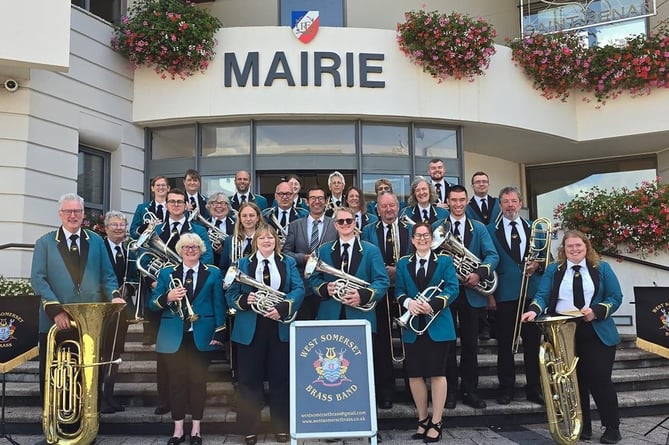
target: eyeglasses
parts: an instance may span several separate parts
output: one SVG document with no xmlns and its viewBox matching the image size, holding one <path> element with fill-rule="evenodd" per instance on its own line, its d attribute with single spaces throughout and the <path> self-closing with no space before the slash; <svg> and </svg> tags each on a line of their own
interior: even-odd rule
<svg viewBox="0 0 669 445">
<path fill-rule="evenodd" d="M 113 229 L 118 229 L 122 228 L 123 229 L 127 227 L 127 224 L 125 223 L 112 223 L 108 225 Z"/>
<path fill-rule="evenodd" d="M 343 219 L 339 219 L 335 220 L 335 223 L 341 226 L 344 225 L 348 225 L 352 224 L 355 220 L 354 218 L 341 218 Z"/>
<path fill-rule="evenodd" d="M 428 233 L 415 233 L 414 235 L 413 233 L 413 238 L 418 239 L 428 239 L 432 237 L 432 234 Z"/>
<path fill-rule="evenodd" d="M 196 251 L 200 249 L 201 248 L 197 245 L 184 245 L 183 247 L 182 245 L 182 250 Z"/>
<path fill-rule="evenodd" d="M 292 196 L 293 194 L 294 193 L 286 192 L 277 192 L 276 195 L 280 197 L 287 198 Z"/>
<path fill-rule="evenodd" d="M 226 206 L 229 204 L 225 201 L 213 201 L 209 204 L 213 205 L 217 205 Z"/>
<path fill-rule="evenodd" d="M 310 196 L 308 199 L 311 201 L 320 201 L 324 202 L 325 201 L 325 197 L 323 196 Z"/>
<path fill-rule="evenodd" d="M 174 205 L 181 205 L 185 204 L 185 201 L 183 200 L 167 200 L 167 204 Z"/>
<path fill-rule="evenodd" d="M 83 214 L 84 211 L 81 209 L 62 209 L 59 211 L 63 214 L 68 215 L 79 215 Z"/>
<path fill-rule="evenodd" d="M 475 180 L 477 181 L 472 181 L 472 184 L 486 184 L 490 182 L 487 180 Z"/>
</svg>

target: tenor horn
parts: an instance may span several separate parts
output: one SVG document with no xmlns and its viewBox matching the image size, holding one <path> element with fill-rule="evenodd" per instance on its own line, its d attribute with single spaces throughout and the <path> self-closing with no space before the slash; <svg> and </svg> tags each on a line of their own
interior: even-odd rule
<svg viewBox="0 0 669 445">
<path fill-rule="evenodd" d="M 99 425 L 98 392 L 99 366 L 120 363 L 121 359 L 103 362 L 99 362 L 105 323 L 105 319 L 124 308 L 125 303 L 75 303 L 62 305 L 63 310 L 71 317 L 71 327 L 78 331 L 78 340 L 66 340 L 56 345 L 57 326 L 52 326 L 47 334 L 46 347 L 46 366 L 42 423 L 43 429 L 47 443 L 52 444 L 56 443 L 69 445 L 80 444 L 90 444 L 96 437 Z"/>
<path fill-rule="evenodd" d="M 316 271 L 328 274 L 337 277 L 335 283 L 335 291 L 332 298 L 344 305 L 344 298 L 349 290 L 358 290 L 370 287 L 370 283 L 334 267 L 315 257 L 310 256 L 305 266 L 305 270 L 304 274 L 305 278 L 309 278 Z M 376 300 L 363 305 L 350 307 L 366 312 L 374 309 L 376 305 Z"/>
</svg>

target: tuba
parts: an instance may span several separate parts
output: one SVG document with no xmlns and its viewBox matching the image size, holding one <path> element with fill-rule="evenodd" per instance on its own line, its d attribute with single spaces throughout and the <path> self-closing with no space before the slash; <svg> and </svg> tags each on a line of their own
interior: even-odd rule
<svg viewBox="0 0 669 445">
<path fill-rule="evenodd" d="M 285 300 L 286 294 L 252 278 L 233 265 L 228 268 L 223 281 L 223 285 L 224 289 L 229 288 L 235 281 L 256 288 L 256 298 L 255 302 L 251 304 L 251 309 L 259 315 L 264 316 L 274 308 L 278 304 Z M 290 323 L 296 318 L 297 311 L 292 316 L 286 319 L 277 321 L 287 324 Z"/>
<path fill-rule="evenodd" d="M 412 314 L 407 310 L 401 317 L 394 319 L 401 327 L 410 329 L 418 335 L 422 335 L 426 332 L 433 321 L 434 321 L 441 311 L 439 311 L 435 314 L 428 315 L 429 319 L 423 329 L 419 329 L 414 323 L 417 316 Z M 429 302 L 433 297 L 441 292 L 441 287 L 445 281 L 442 279 L 438 285 L 428 287 L 418 294 L 416 295 L 415 299 L 420 302 Z"/>
<path fill-rule="evenodd" d="M 305 266 L 304 276 L 308 279 L 315 271 L 321 272 L 335 276 L 337 279 L 335 282 L 335 292 L 332 298 L 344 305 L 343 299 L 349 290 L 356 290 L 370 287 L 370 283 L 367 282 L 332 266 L 311 255 Z M 376 300 L 364 305 L 356 306 L 351 306 L 357 309 L 366 312 L 374 309 L 376 305 Z"/>
<path fill-rule="evenodd" d="M 523 264 L 523 269 L 520 286 L 517 312 L 515 321 L 512 348 L 514 355 L 518 350 L 522 323 L 521 319 L 524 311 L 527 298 L 528 287 L 530 276 L 527 272 L 527 267 L 530 263 L 535 262 L 543 263 L 545 269 L 550 259 L 551 231 L 551 223 L 548 218 L 543 217 L 535 219 L 531 226 L 530 238 L 528 241 L 528 254 Z"/>
<path fill-rule="evenodd" d="M 541 345 L 539 358 L 540 364 L 540 380 L 546 407 L 549 430 L 555 442 L 562 445 L 571 445 L 578 441 L 583 427 L 583 423 L 576 368 L 578 359 L 575 355 L 575 334 L 577 322 L 571 321 L 579 317 L 568 315 L 558 315 L 552 316 L 538 317 L 534 320 L 539 326 L 544 335 L 544 340 Z"/>
<path fill-rule="evenodd" d="M 451 256 L 460 282 L 465 282 L 468 276 L 479 268 L 481 263 L 480 259 L 470 251 L 451 233 L 449 220 L 445 220 L 444 223 L 435 229 L 433 233 L 434 240 L 431 247 L 434 250 L 440 248 L 446 253 Z M 492 295 L 498 286 L 498 278 L 497 274 L 494 270 L 491 276 L 486 279 L 481 281 L 474 289 L 483 295 Z"/>
<path fill-rule="evenodd" d="M 99 425 L 98 400 L 98 388 L 99 366 L 112 363 L 120 363 L 121 359 L 108 362 L 99 362 L 105 319 L 124 308 L 125 303 L 76 303 L 61 305 L 72 319 L 71 327 L 78 330 L 79 341 L 69 339 L 56 345 L 57 326 L 52 326 L 47 335 L 46 352 L 46 367 L 42 421 L 46 442 L 50 444 L 76 444 L 89 445 L 96 437 Z"/>
</svg>

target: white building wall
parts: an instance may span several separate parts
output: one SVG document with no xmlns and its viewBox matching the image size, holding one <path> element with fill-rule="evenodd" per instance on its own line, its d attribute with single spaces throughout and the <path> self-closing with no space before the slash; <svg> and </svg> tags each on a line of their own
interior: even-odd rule
<svg viewBox="0 0 669 445">
<path fill-rule="evenodd" d="M 142 128 L 132 123 L 133 80 L 127 62 L 110 49 L 111 25 L 75 7 L 71 7 L 70 64 L 69 72 L 63 73 L 34 69 L 30 70 L 30 77 L 15 94 L 0 91 L 0 148 L 8 157 L 0 168 L 0 195 L 9 210 L 0 222 L 0 243 L 32 243 L 45 232 L 58 226 L 60 222 L 57 212 L 57 200 L 62 194 L 77 191 L 79 143 L 111 153 L 111 208 L 123 211 L 131 216 L 138 202 L 143 201 L 144 167 L 144 134 Z M 29 276 L 31 251 L 22 252 L 8 249 L 0 251 L 1 274 L 10 277 Z"/>
</svg>

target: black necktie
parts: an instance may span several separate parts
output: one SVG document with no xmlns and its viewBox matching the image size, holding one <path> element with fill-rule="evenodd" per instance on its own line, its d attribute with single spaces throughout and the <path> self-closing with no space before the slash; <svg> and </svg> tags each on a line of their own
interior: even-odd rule
<svg viewBox="0 0 669 445">
<path fill-rule="evenodd" d="M 318 246 L 319 240 L 319 236 L 318 229 L 320 222 L 320 220 L 314 220 L 312 225 L 312 229 L 309 250 L 310 248 L 310 252 L 314 252 Z"/>
<path fill-rule="evenodd" d="M 344 243 L 342 244 L 343 252 L 341 258 L 341 270 L 344 272 L 348 273 L 349 265 L 349 253 L 348 251 L 349 245 L 348 243 Z"/>
<path fill-rule="evenodd" d="M 168 245 L 169 248 L 174 250 L 177 243 L 180 237 L 179 230 L 178 231 L 179 222 L 175 222 L 174 221 L 169 240 Z"/>
<path fill-rule="evenodd" d="M 79 256 L 79 249 L 77 245 L 77 240 L 79 236 L 75 234 L 73 234 L 68 238 L 70 239 L 70 243 L 69 250 L 71 255 L 78 260 Z"/>
<path fill-rule="evenodd" d="M 427 209 L 423 209 L 422 211 L 423 217 L 423 222 L 427 222 L 429 221 L 429 217 Z"/>
<path fill-rule="evenodd" d="M 271 278 L 269 265 L 269 261 L 268 259 L 264 259 L 263 261 L 264 265 L 263 272 L 263 281 L 267 286 L 271 286 Z"/>
<path fill-rule="evenodd" d="M 460 221 L 455 221 L 454 223 L 453 234 L 456 238 L 461 240 L 461 235 L 459 229 L 460 223 L 461 225 Z"/>
<path fill-rule="evenodd" d="M 246 195 L 241 195 L 240 198 L 240 202 L 242 203 L 246 202 Z"/>
<path fill-rule="evenodd" d="M 243 251 L 243 255 L 245 256 L 251 253 L 252 239 L 251 237 L 247 237 L 246 240 L 246 245 Z"/>
<path fill-rule="evenodd" d="M 392 235 L 392 224 L 386 225 L 385 248 L 385 255 L 384 259 L 386 265 L 393 265 L 395 261 L 394 254 L 394 241 Z"/>
<path fill-rule="evenodd" d="M 121 247 L 117 245 L 116 247 L 115 245 L 115 263 L 123 263 L 124 259 L 124 258 Z"/>
<path fill-rule="evenodd" d="M 286 210 L 282 210 L 282 216 L 280 222 L 281 227 L 285 227 L 287 223 L 287 212 Z"/>
<path fill-rule="evenodd" d="M 158 203 L 156 211 L 156 216 L 160 221 L 164 221 L 164 218 L 163 205 Z"/>
<path fill-rule="evenodd" d="M 193 269 L 187 269 L 186 276 L 184 286 L 186 290 L 186 299 L 187 297 L 192 305 L 193 300 L 194 286 L 193 273 Z M 184 314 L 184 332 L 189 331 L 191 323 L 186 319 L 191 315 L 188 311 L 187 307 L 184 302 L 182 305 L 182 310 Z"/>
<path fill-rule="evenodd" d="M 338 200 L 335 202 L 336 206 L 336 207 L 340 207 L 341 206 L 341 202 L 342 201 Z"/>
<path fill-rule="evenodd" d="M 511 221 L 510 223 L 512 227 L 511 232 L 511 252 L 514 259 L 517 263 L 521 263 L 522 261 L 521 248 L 520 250 L 521 243 L 519 233 L 516 227 L 517 223 L 515 221 Z"/>
<path fill-rule="evenodd" d="M 117 246 L 114 247 L 116 254 L 115 252 L 114 263 L 114 268 L 117 275 L 118 276 L 122 276 L 125 268 L 125 263 L 123 253 L 121 247 L 117 245 Z"/>
<path fill-rule="evenodd" d="M 216 219 L 215 224 L 214 224 L 216 228 L 220 229 L 220 225 L 221 227 L 222 220 L 218 219 Z"/>
<path fill-rule="evenodd" d="M 179 227 L 179 222 L 175 222 L 173 223 L 172 232 L 171 230 L 172 235 L 176 235 L 175 236 L 179 234 L 178 225 Z"/>
<path fill-rule="evenodd" d="M 572 284 L 573 290 L 574 304 L 578 309 L 582 309 L 585 305 L 585 302 L 582 276 L 580 272 L 581 266 L 579 265 L 573 265 L 572 268 L 574 272 L 573 280 Z"/>
<path fill-rule="evenodd" d="M 426 259 L 420 259 L 419 261 L 420 265 L 416 275 L 417 280 L 417 284 L 419 291 L 420 291 L 424 290 L 427 284 L 426 271 L 425 265 L 427 261 Z"/>
<path fill-rule="evenodd" d="M 435 185 L 436 191 L 438 195 L 438 198 L 440 202 L 444 202 L 443 197 L 442 199 L 441 183 L 436 183 Z"/>
<path fill-rule="evenodd" d="M 197 208 L 197 204 L 193 196 L 190 197 L 190 202 L 192 210 L 195 210 Z"/>
<path fill-rule="evenodd" d="M 481 199 L 481 211 L 483 216 L 487 219 L 488 215 L 488 212 L 487 199 Z"/>
</svg>

